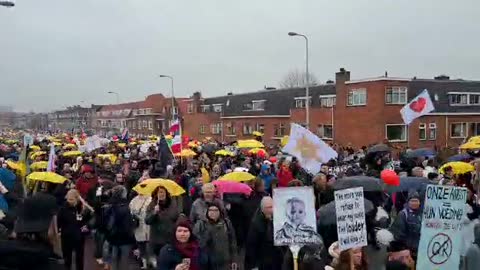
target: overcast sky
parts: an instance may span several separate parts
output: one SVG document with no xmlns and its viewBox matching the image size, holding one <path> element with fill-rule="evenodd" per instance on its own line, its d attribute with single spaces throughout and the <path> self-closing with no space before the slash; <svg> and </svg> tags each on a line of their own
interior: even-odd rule
<svg viewBox="0 0 480 270">
<path fill-rule="evenodd" d="M 323 82 L 333 77 L 340 66 L 350 70 L 354 79 L 379 76 L 388 70 L 390 76 L 413 77 L 431 77 L 443 73 L 455 78 L 480 79 L 480 43 L 480 2 L 476 0 L 453 1 L 449 0 L 255 0 L 63 0 L 16 0 L 16 7 L 8 9 L 0 6 L 0 105 L 12 105 L 18 111 L 47 111 L 81 103 L 109 104 L 115 102 L 115 97 L 105 92 L 118 91 L 122 102 L 140 100 L 147 95 L 160 92 L 170 96 L 169 80 L 157 78 L 157 74 L 169 74 L 175 77 L 176 96 L 189 96 L 195 91 L 201 91 L 204 96 L 219 96 L 231 91 L 238 93 L 262 89 L 264 85 L 277 86 L 288 70 L 304 69 L 304 43 L 302 39 L 287 36 L 287 32 L 296 31 L 308 35 L 310 42 L 310 70 Z"/>
</svg>

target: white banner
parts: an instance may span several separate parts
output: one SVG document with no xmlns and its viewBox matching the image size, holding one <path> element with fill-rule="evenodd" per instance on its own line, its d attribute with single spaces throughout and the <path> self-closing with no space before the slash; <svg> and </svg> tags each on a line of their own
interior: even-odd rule
<svg viewBox="0 0 480 270">
<path fill-rule="evenodd" d="M 353 188 L 335 191 L 335 201 L 337 224 L 337 230 L 339 247 L 341 251 L 352 248 L 367 246 L 367 236 L 365 216 L 365 211 L 363 187 L 356 187 L 358 188 Z"/>
</svg>

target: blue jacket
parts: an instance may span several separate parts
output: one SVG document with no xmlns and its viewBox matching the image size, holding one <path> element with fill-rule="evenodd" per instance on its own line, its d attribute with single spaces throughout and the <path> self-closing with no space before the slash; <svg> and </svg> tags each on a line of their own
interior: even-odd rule
<svg viewBox="0 0 480 270">
<path fill-rule="evenodd" d="M 271 193 L 271 187 L 272 181 L 275 177 L 275 176 L 272 172 L 268 172 L 268 171 L 270 168 L 270 166 L 266 164 L 263 164 L 261 168 L 261 172 L 259 175 L 259 176 L 264 182 L 266 190 L 269 193 Z"/>
</svg>

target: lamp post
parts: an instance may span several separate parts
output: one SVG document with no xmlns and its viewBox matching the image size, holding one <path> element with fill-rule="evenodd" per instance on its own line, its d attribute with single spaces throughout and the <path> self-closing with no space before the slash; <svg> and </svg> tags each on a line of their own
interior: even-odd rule
<svg viewBox="0 0 480 270">
<path fill-rule="evenodd" d="M 0 1 L 0 6 L 4 6 L 10 8 L 15 6 L 15 3 L 11 1 Z"/>
<path fill-rule="evenodd" d="M 120 100 L 119 93 L 113 91 L 109 91 L 106 93 L 111 94 L 115 94 L 116 96 L 116 103 L 119 104 L 120 103 L 119 100 Z"/>
<path fill-rule="evenodd" d="M 174 78 L 172 76 L 168 75 L 159 75 L 160 78 L 169 78 L 171 82 L 171 94 L 172 98 L 171 96 L 172 102 L 172 119 L 173 121 L 174 111 L 175 104 L 174 99 Z"/>
<path fill-rule="evenodd" d="M 309 95 L 309 52 L 308 39 L 305 35 L 294 32 L 289 32 L 288 35 L 291 36 L 299 36 L 304 38 L 305 39 L 306 49 L 306 58 L 305 63 L 306 67 L 305 68 L 306 72 L 305 76 L 306 82 L 305 89 L 306 87 L 306 101 L 305 105 L 306 111 L 306 126 L 308 130 L 309 128 L 310 121 L 309 112 L 310 107 L 309 100 L 310 102 Z"/>
</svg>

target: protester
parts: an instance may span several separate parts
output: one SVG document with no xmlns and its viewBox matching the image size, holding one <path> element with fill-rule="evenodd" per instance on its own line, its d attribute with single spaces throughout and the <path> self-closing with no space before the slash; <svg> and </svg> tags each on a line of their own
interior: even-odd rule
<svg viewBox="0 0 480 270">
<path fill-rule="evenodd" d="M 474 234 L 475 240 L 468 250 L 467 250 L 465 258 L 464 269 L 462 270 L 469 270 L 480 269 L 480 224 L 476 224 L 474 230 Z"/>
<path fill-rule="evenodd" d="M 83 198 L 87 198 L 87 196 L 90 191 L 90 190 L 94 189 L 98 181 L 98 177 L 94 174 L 94 170 L 92 166 L 88 165 L 83 165 L 81 170 L 82 176 L 78 179 L 77 180 L 76 185 L 76 189 L 78 190 L 80 194 Z"/>
<path fill-rule="evenodd" d="M 422 215 L 420 196 L 416 191 L 408 195 L 408 201 L 406 207 L 399 213 L 391 227 L 391 230 L 396 240 L 402 242 L 411 250 L 414 255 L 412 256 L 416 256 L 418 250 L 418 246 L 420 239 L 420 235 Z"/>
<path fill-rule="evenodd" d="M 364 250 L 361 248 L 354 248 L 346 250 L 345 250 L 340 253 L 338 263 L 336 267 L 335 266 L 335 270 L 368 270 L 368 264 L 366 260 L 366 255 L 364 254 Z"/>
<path fill-rule="evenodd" d="M 147 209 L 153 199 L 149 196 L 142 195 L 138 195 L 133 198 L 129 205 L 130 210 L 136 227 L 135 230 L 135 237 L 137 244 L 138 249 L 136 250 L 139 258 L 141 259 L 141 269 L 147 269 L 147 263 L 150 261 L 156 261 L 155 256 L 149 256 L 148 248 L 150 237 L 150 226 L 146 224 Z"/>
<path fill-rule="evenodd" d="M 223 203 L 220 199 L 216 198 L 216 188 L 212 183 L 208 183 L 202 186 L 202 197 L 195 200 L 190 211 L 190 221 L 194 224 L 201 219 L 206 219 L 207 203 L 213 203 L 218 204 L 222 212 L 222 213 L 226 215 L 226 211 Z"/>
</svg>

